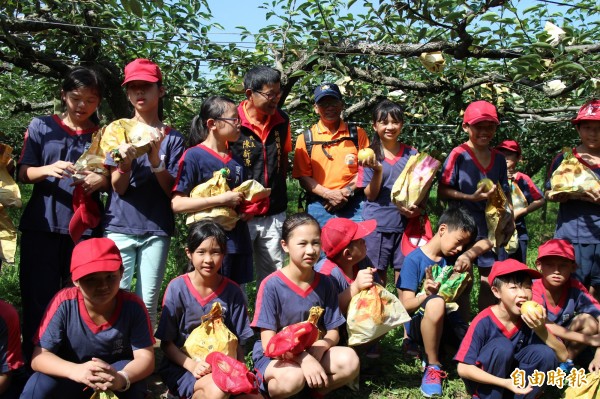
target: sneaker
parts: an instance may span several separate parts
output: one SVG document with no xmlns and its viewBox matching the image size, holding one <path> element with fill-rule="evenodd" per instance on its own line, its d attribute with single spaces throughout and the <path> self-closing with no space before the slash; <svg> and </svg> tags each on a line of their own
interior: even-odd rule
<svg viewBox="0 0 600 399">
<path fill-rule="evenodd" d="M 568 359 L 568 360 L 559 364 L 559 368 L 566 374 L 568 375 L 574 367 L 574 362 L 570 359 Z"/>
<path fill-rule="evenodd" d="M 420 358 L 421 354 L 421 347 L 409 338 L 404 338 L 402 344 L 402 348 L 405 353 L 410 356 L 414 358 Z"/>
<path fill-rule="evenodd" d="M 426 397 L 441 396 L 442 394 L 442 379 L 446 378 L 447 374 L 437 365 L 429 365 L 425 367 L 425 371 L 422 379 L 421 390 L 422 394 Z"/>
<path fill-rule="evenodd" d="M 376 342 L 369 346 L 365 355 L 367 358 L 374 359 L 379 359 L 381 355 L 381 348 L 378 342 Z"/>
</svg>

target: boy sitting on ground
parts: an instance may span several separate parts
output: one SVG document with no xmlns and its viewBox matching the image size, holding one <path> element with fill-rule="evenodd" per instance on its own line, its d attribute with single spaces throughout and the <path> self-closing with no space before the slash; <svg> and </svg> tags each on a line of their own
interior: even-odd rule
<svg viewBox="0 0 600 399">
<path fill-rule="evenodd" d="M 549 330 L 566 343 L 568 352 L 568 360 L 559 366 L 568 374 L 575 363 L 588 366 L 589 372 L 600 371 L 600 342 L 594 342 L 600 340 L 600 309 L 600 305 L 581 283 L 572 274 L 576 271 L 575 253 L 572 245 L 569 241 L 562 239 L 551 239 L 540 246 L 536 263 L 537 268 L 542 274 L 542 278 L 533 282 L 533 299 L 546 308 Z"/>
<path fill-rule="evenodd" d="M 514 384 L 509 376 L 515 371 L 515 367 L 524 372 L 523 381 L 535 371 L 545 373 L 556 368 L 558 363 L 567 360 L 567 350 L 564 344 L 551 333 L 545 324 L 546 313 L 543 308 L 533 315 L 521 313 L 521 306 L 532 298 L 532 278 L 542 278 L 540 273 L 513 259 L 495 262 L 488 277 L 492 292 L 499 302 L 483 310 L 473 320 L 455 358 L 459 363 L 457 369 L 459 375 L 464 381 L 469 393 L 481 399 L 501 399 L 507 389 L 525 399 L 540 397 L 541 386 L 530 386 L 522 387 Z"/>
<path fill-rule="evenodd" d="M 398 295 L 408 313 L 412 315 L 412 319 L 407 327 L 409 339 L 415 343 L 424 346 L 427 364 L 422 381 L 421 390 L 424 396 L 429 397 L 436 395 L 442 395 L 442 379 L 447 375 L 442 369 L 439 353 L 440 342 L 442 334 L 446 337 L 445 341 L 457 348 L 465 334 L 468 326 L 458 312 L 447 312 L 445 301 L 441 296 L 437 295 L 440 285 L 430 278 L 426 278 L 426 270 L 436 263 L 441 267 L 447 267 L 446 257 L 455 257 L 470 243 L 472 238 L 476 236 L 477 229 L 474 220 L 464 208 L 457 207 L 446 210 L 440 218 L 436 234 L 424 245 L 414 250 L 406 257 L 396 285 L 398 289 Z M 418 293 L 421 286 L 424 294 Z M 467 257 L 466 253 L 460 256 Z"/>
</svg>

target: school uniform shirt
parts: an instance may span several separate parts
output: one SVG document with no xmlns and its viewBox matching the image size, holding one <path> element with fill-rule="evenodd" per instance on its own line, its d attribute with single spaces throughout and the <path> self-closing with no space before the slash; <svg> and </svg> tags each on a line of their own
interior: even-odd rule
<svg viewBox="0 0 600 399">
<path fill-rule="evenodd" d="M 560 203 L 558 212 L 555 238 L 566 239 L 575 244 L 596 244 L 600 243 L 600 205 L 586 201 L 572 199 L 565 202 Z M 564 152 L 555 157 L 551 164 L 545 189 L 550 190 L 550 178 L 553 172 L 558 168 L 564 157 Z M 572 153 L 581 163 L 589 168 L 600 178 L 600 165 L 591 165 L 582 159 L 574 147 Z"/>
<path fill-rule="evenodd" d="M 436 264 L 441 267 L 446 267 L 447 263 L 443 257 L 440 261 L 435 261 L 431 259 L 419 247 L 407 254 L 395 287 L 402 290 L 408 290 L 417 293 L 420 289 L 425 278 L 425 274 L 426 268 Z"/>
<path fill-rule="evenodd" d="M 122 196 L 112 190 L 108 198 L 103 225 L 107 231 L 124 234 L 137 235 L 172 236 L 175 230 L 174 216 L 171 207 L 171 198 L 165 194 L 151 168 L 147 153 L 133 160 L 128 188 Z M 184 150 L 184 137 L 174 129 L 167 127 L 165 131 L 165 135 L 159 150 L 159 157 L 164 161 L 166 169 L 174 178 L 177 174 L 178 162 Z M 118 164 L 108 155 L 106 164 L 114 167 Z"/>
<path fill-rule="evenodd" d="M 373 202 L 369 200 L 365 201 L 362 215 L 364 220 L 375 219 L 377 222 L 377 231 L 386 233 L 395 232 L 399 233 L 403 232 L 407 221 L 406 217 L 402 216 L 398 208 L 391 200 L 391 192 L 394 184 L 404 169 L 409 158 L 413 155 L 419 153 L 416 149 L 402 143 L 400 149 L 393 159 L 385 158 L 382 162 L 382 181 L 379 193 L 377 197 Z M 360 166 L 356 186 L 363 189 L 368 186 L 373 177 L 373 169 Z"/>
<path fill-rule="evenodd" d="M 229 330 L 238 337 L 239 341 L 242 345 L 255 334 L 251 328 L 246 303 L 242 291 L 236 283 L 224 276 L 216 291 L 203 298 L 195 288 L 187 273 L 172 280 L 167 287 L 164 295 L 162 312 L 155 336 L 162 341 L 171 341 L 178 347 L 182 347 L 193 330 L 201 324 L 202 317 L 210 312 L 214 303 L 219 302 L 222 308 L 223 321 Z M 165 357 L 166 363 L 170 361 Z"/>
<path fill-rule="evenodd" d="M 495 338 L 504 337 L 508 339 L 512 344 L 512 348 L 503 348 L 506 350 L 512 350 L 513 353 L 517 353 L 523 348 L 528 345 L 535 344 L 546 344 L 520 319 L 517 325 L 509 331 L 494 314 L 492 311 L 492 307 L 488 307 L 478 314 L 471 323 L 454 359 L 459 362 L 472 365 L 480 366 L 478 359 L 479 354 L 484 346 L 491 340 Z"/>
<path fill-rule="evenodd" d="M 38 167 L 52 164 L 60 160 L 75 163 L 83 153 L 90 145 L 93 133 L 98 130 L 98 126 L 85 130 L 74 130 L 63 123 L 59 116 L 53 115 L 33 118 L 25 134 L 24 142 L 18 165 L 28 165 L 34 167 Z M 40 231 L 64 234 L 69 234 L 69 223 L 73 215 L 73 179 L 66 177 L 60 179 L 53 177 L 48 177 L 43 180 L 34 184 L 31 196 L 22 214 L 19 227 L 21 231 Z M 101 210 L 103 209 L 99 199 L 99 193 L 92 193 L 92 197 L 97 203 Z"/>
<path fill-rule="evenodd" d="M 322 259 L 315 264 L 314 270 L 324 275 L 329 276 L 338 294 L 347 289 L 354 281 L 359 270 L 365 269 L 368 267 L 372 267 L 372 263 L 368 257 L 366 257 L 353 267 L 353 274 L 354 278 L 351 278 L 345 274 L 343 270 L 334 262 L 327 258 Z M 381 284 L 378 273 L 374 273 L 374 282 L 380 284 Z"/>
<path fill-rule="evenodd" d="M 477 159 L 473 151 L 466 142 L 453 149 L 443 165 L 441 171 L 440 183 L 451 187 L 465 194 L 473 194 L 477 189 L 477 184 L 484 178 L 489 178 L 503 189 L 507 197 L 511 195 L 508 183 L 507 170 L 505 157 L 501 153 L 494 149 L 490 149 L 491 153 L 491 159 L 489 165 L 484 168 Z M 477 239 L 488 238 L 488 231 L 485 216 L 486 201 L 458 201 L 454 200 L 451 202 L 457 202 L 464 206 L 474 218 L 478 229 Z"/>
<path fill-rule="evenodd" d="M 24 365 L 21 348 L 21 339 L 19 319 L 16 309 L 7 302 L 0 300 L 0 374 L 5 374 L 20 368 Z"/>
<path fill-rule="evenodd" d="M 508 183 L 511 184 L 517 184 L 527 201 L 527 205 L 535 201 L 543 198 L 543 193 L 535 184 L 528 175 L 521 172 L 516 172 L 513 180 Z M 525 216 L 515 220 L 516 228 L 519 240 L 527 240 L 529 239 L 526 225 Z"/>
<path fill-rule="evenodd" d="M 116 295 L 117 303 L 114 312 L 109 321 L 99 326 L 93 322 L 85 306 L 83 296 L 78 288 L 72 287 L 60 290 L 50 303 L 43 318 L 34 343 L 68 361 L 78 363 L 84 363 L 94 357 L 98 358 L 110 364 L 120 360 L 133 359 L 133 351 L 151 346 L 155 343 L 147 311 L 145 305 L 137 295 L 121 290 Z"/>
<path fill-rule="evenodd" d="M 199 144 L 186 150 L 180 161 L 179 169 L 173 190 L 173 193 L 181 193 L 188 196 L 193 189 L 198 185 L 205 182 L 213 177 L 214 172 L 224 168 L 229 169 L 229 174 L 227 178 L 227 184 L 231 190 L 238 186 L 247 179 L 246 170 L 243 166 L 241 159 L 232 153 L 231 151 L 224 157 L 202 144 Z M 227 239 L 227 254 L 251 253 L 252 252 L 250 235 L 246 221 L 239 220 L 234 228 L 230 231 L 226 231 Z"/>
<path fill-rule="evenodd" d="M 576 279 L 571 277 L 565 285 L 559 301 L 555 306 L 548 305 L 546 291 L 542 279 L 535 279 L 532 286 L 533 292 L 533 301 L 540 303 L 547 309 L 547 317 L 549 321 L 567 328 L 575 316 L 579 314 L 586 313 L 597 319 L 600 317 L 600 305 L 595 298 L 591 296 L 583 284 Z"/>
</svg>

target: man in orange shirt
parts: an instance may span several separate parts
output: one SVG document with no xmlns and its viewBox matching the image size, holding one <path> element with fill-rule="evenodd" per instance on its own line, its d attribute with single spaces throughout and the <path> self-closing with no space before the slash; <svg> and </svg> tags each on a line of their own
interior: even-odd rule
<svg viewBox="0 0 600 399">
<path fill-rule="evenodd" d="M 288 155 L 292 148 L 289 118 L 279 107 L 278 103 L 281 96 L 281 79 L 280 72 L 270 67 L 260 66 L 248 71 L 244 78 L 244 86 L 247 99 L 239 105 L 238 110 L 241 121 L 241 134 L 238 140 L 230 143 L 231 150 L 242 159 L 248 173 L 248 178 L 258 181 L 265 187 L 271 188 L 271 195 L 242 217 L 248 219 L 248 226 L 253 246 L 254 260 L 258 288 L 263 278 L 272 272 L 282 267 L 283 253 L 280 245 L 282 224 L 285 218 L 288 200 L 286 182 L 288 166 Z"/>
<path fill-rule="evenodd" d="M 351 127 L 340 118 L 344 105 L 342 95 L 337 85 L 332 83 L 323 83 L 315 88 L 314 93 L 315 102 L 314 109 L 321 119 L 310 129 L 313 145 L 309 155 L 304 134 L 297 137 L 292 176 L 298 179 L 302 187 L 307 191 L 308 213 L 315 217 L 322 227 L 331 217 L 343 217 L 356 221 L 362 221 L 362 203 L 365 199 L 362 190 L 356 190 L 356 182 L 358 171 L 358 150 L 369 146 L 369 140 L 365 131 L 359 127 Z"/>
</svg>

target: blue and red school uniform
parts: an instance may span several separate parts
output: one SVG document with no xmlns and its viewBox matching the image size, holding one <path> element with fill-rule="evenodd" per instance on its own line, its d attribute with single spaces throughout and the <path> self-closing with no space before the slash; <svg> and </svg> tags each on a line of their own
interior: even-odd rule
<svg viewBox="0 0 600 399">
<path fill-rule="evenodd" d="M 426 276 L 426 270 L 429 266 L 436 265 L 442 267 L 451 267 L 443 257 L 440 261 L 435 261 L 431 259 L 418 247 L 406 256 L 404 265 L 396 282 L 396 289 L 411 291 L 416 294 L 420 292 L 423 283 Z M 451 344 L 451 346 L 458 347 L 466 332 L 468 324 L 461 317 L 458 312 L 446 312 L 444 317 L 443 334 L 447 343 Z M 411 321 L 405 324 L 408 335 L 412 340 L 422 346 L 423 342 L 421 331 L 421 322 L 425 312 L 418 309 L 411 317 Z M 431 295 L 422 303 L 422 309 L 425 309 L 427 301 L 439 295 Z"/>
<path fill-rule="evenodd" d="M 597 319 L 600 317 L 600 304 L 577 279 L 571 277 L 567 283 L 563 286 L 563 290 L 559 302 L 554 306 L 548 305 L 547 301 L 546 290 L 541 279 L 534 280 L 532 288 L 533 290 L 533 300 L 543 305 L 547 310 L 547 317 L 549 321 L 556 324 L 567 328 L 576 315 L 584 313 L 588 314 Z"/>
<path fill-rule="evenodd" d="M 7 302 L 0 300 L 0 375 L 11 374 L 10 387 L 2 394 L 2 398 L 9 399 L 18 398 L 23 387 L 24 381 L 24 373 L 22 373 L 24 363 L 21 348 L 21 341 L 20 326 L 18 314 L 15 308 Z"/>
<path fill-rule="evenodd" d="M 67 361 L 82 364 L 96 357 L 114 366 L 118 371 L 133 359 L 133 351 L 149 347 L 155 343 L 147 311 L 143 302 L 134 294 L 121 290 L 116 295 L 117 303 L 111 319 L 101 325 L 96 325 L 88 313 L 81 291 L 75 287 L 62 289 L 51 301 L 37 333 L 35 344 Z M 85 385 L 67 379 L 57 378 L 36 372 L 29 380 L 24 390 L 22 398 L 52 397 L 60 391 L 62 397 L 89 398 L 90 392 L 84 391 Z M 144 380 L 131 385 L 131 390 L 116 394 L 123 398 L 144 398 L 146 388 Z"/>
<path fill-rule="evenodd" d="M 507 378 L 517 368 L 524 370 L 528 377 L 536 370 L 544 373 L 557 367 L 558 363 L 555 352 L 548 346 L 521 320 L 509 331 L 493 312 L 493 306 L 485 309 L 473 319 L 454 359 L 459 362 L 476 366 L 492 375 L 502 378 Z M 503 398 L 504 388 L 494 385 L 479 384 L 463 378 L 469 392 L 480 399 L 499 399 Z M 541 387 L 534 387 L 532 391 L 523 398 L 534 398 L 540 393 Z"/>
<path fill-rule="evenodd" d="M 489 178 L 504 191 L 506 195 L 510 197 L 510 189 L 508 183 L 506 160 L 500 152 L 490 148 L 491 158 L 489 165 L 485 167 L 478 161 L 473 151 L 466 142 L 453 149 L 443 165 L 441 171 L 440 184 L 446 185 L 466 194 L 473 194 L 477 189 L 478 182 L 485 178 Z M 477 240 L 488 238 L 488 231 L 485 216 L 486 201 L 463 201 L 451 200 L 465 207 L 474 218 L 478 229 Z M 479 256 L 475 263 L 480 267 L 491 267 L 495 260 L 494 253 L 490 251 Z"/>
<path fill-rule="evenodd" d="M 390 263 L 396 270 L 400 270 L 404 261 L 404 257 L 400 248 L 400 241 L 408 219 L 401 214 L 398 208 L 391 200 L 391 192 L 394 184 L 404 169 L 409 158 L 418 153 L 417 149 L 401 143 L 400 149 L 393 159 L 385 158 L 382 163 L 382 181 L 378 197 L 373 201 L 365 200 L 362 216 L 364 220 L 374 219 L 378 222 L 376 230 L 365 238 L 368 257 L 375 261 L 375 267 L 380 270 L 386 270 Z M 361 167 L 359 168 L 356 186 L 360 188 L 367 188 L 373 177 L 373 169 Z"/>
<path fill-rule="evenodd" d="M 61 178 L 49 177 L 34 184 L 31 196 L 21 216 L 19 228 L 22 232 L 20 244 L 20 284 L 22 304 L 23 330 L 23 346 L 25 358 L 30 358 L 33 348 L 31 343 L 48 303 L 59 290 L 70 283 L 70 261 L 74 244 L 69 234 L 69 223 L 73 215 L 73 180 L 67 177 Z M 22 151 L 18 163 L 19 167 L 24 165 L 39 167 L 52 164 L 58 161 L 66 161 L 74 164 L 90 145 L 93 134 L 98 130 L 97 126 L 84 130 L 73 130 L 56 115 L 33 118 L 26 131 Z M 84 231 L 84 236 L 101 236 L 99 229 Z M 92 197 L 102 211 L 99 193 L 95 192 Z M 40 261 L 40 254 L 44 254 L 44 260 Z"/>
<path fill-rule="evenodd" d="M 513 179 L 509 182 L 512 191 L 512 185 L 516 184 L 524 195 L 528 205 L 533 202 L 543 198 L 543 193 L 535 184 L 528 175 L 521 172 L 516 172 Z M 519 249 L 515 253 L 510 255 L 509 257 L 516 259 L 526 264 L 527 254 L 527 247 L 529 239 L 526 224 L 525 216 L 515 220 L 515 224 L 519 242 Z"/>
<path fill-rule="evenodd" d="M 173 236 L 175 229 L 174 216 L 171 207 L 171 198 L 165 194 L 155 175 L 151 170 L 152 166 L 146 153 L 132 161 L 129 185 L 125 193 L 121 195 L 112 190 L 107 201 L 106 212 L 103 222 L 104 228 L 111 232 L 132 235 Z M 184 151 L 184 139 L 181 133 L 167 126 L 165 136 L 160 146 L 159 153 L 160 158 L 164 161 L 166 169 L 173 178 L 177 175 L 178 163 Z M 115 167 L 118 165 L 109 155 L 106 161 L 107 165 Z"/>
<path fill-rule="evenodd" d="M 250 326 L 259 329 L 266 329 L 278 332 L 285 327 L 308 319 L 310 307 L 319 306 L 323 308 L 324 312 L 318 323 L 319 330 L 323 332 L 341 327 L 346 321 L 339 309 L 338 296 L 329 277 L 315 271 L 313 282 L 307 289 L 300 288 L 280 270 L 271 274 L 262 282 L 257 295 L 254 318 Z M 260 376 L 264 376 L 266 368 L 273 359 L 265 356 L 260 338 L 254 345 L 252 358 L 256 369 Z M 261 391 L 266 392 L 267 387 L 261 381 Z"/>
<path fill-rule="evenodd" d="M 210 312 L 214 303 L 220 302 L 223 312 L 223 320 L 228 329 L 237 336 L 240 345 L 242 345 L 255 334 L 250 326 L 246 303 L 242 291 L 236 283 L 225 277 L 214 292 L 205 297 L 201 296 L 195 288 L 187 273 L 172 280 L 165 291 L 161 318 L 155 336 L 162 341 L 169 341 L 178 347 L 182 347 L 193 330 L 201 324 L 202 317 Z M 191 398 L 194 392 L 194 386 L 196 379 L 190 372 L 170 361 L 167 357 L 163 357 L 159 370 L 163 380 L 172 392 L 176 392 L 180 397 Z"/>
<path fill-rule="evenodd" d="M 179 169 L 173 192 L 178 192 L 188 196 L 193 188 L 213 177 L 214 172 L 226 168 L 230 171 L 226 182 L 231 190 L 247 179 L 246 170 L 243 165 L 242 160 L 231 152 L 227 156 L 223 157 L 203 144 L 199 144 L 186 150 L 179 163 Z M 247 223 L 240 219 L 231 231 L 226 231 L 227 239 L 227 252 L 220 272 L 225 276 L 230 278 L 239 284 L 247 283 L 253 280 L 253 269 L 252 246 Z"/>
<path fill-rule="evenodd" d="M 572 243 L 575 251 L 576 262 L 579 266 L 575 272 L 575 276 L 586 286 L 600 286 L 600 205 L 593 202 L 571 199 L 559 204 L 555 233 L 554 237 L 568 240 Z M 549 169 L 546 190 L 550 189 L 550 178 L 565 157 L 563 152 L 554 158 Z M 600 165 L 591 165 L 584 160 L 574 147 L 572 152 L 579 162 L 591 169 L 600 178 Z"/>
</svg>

